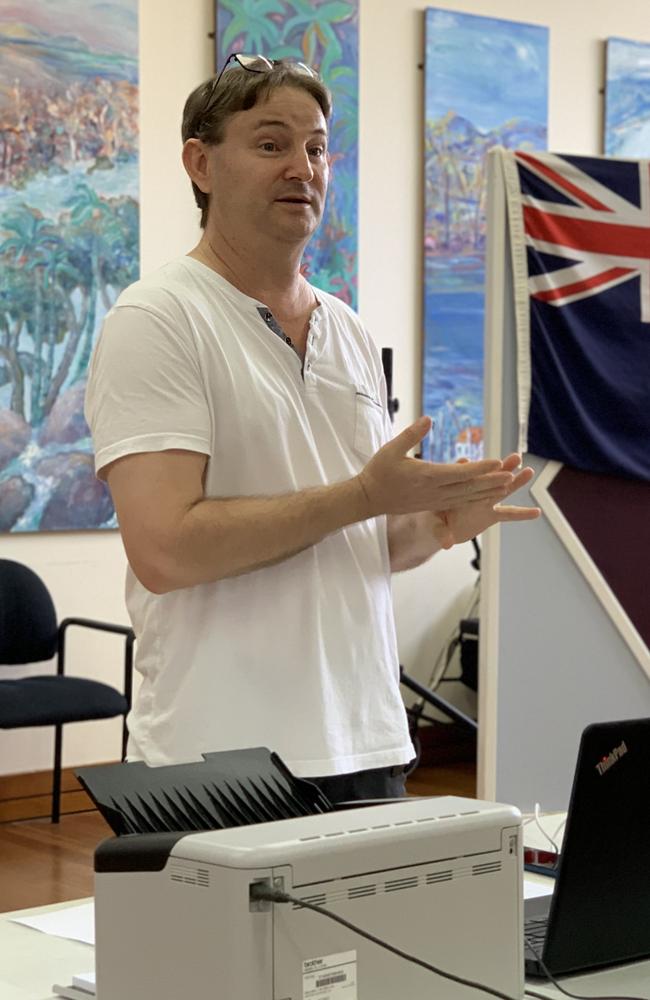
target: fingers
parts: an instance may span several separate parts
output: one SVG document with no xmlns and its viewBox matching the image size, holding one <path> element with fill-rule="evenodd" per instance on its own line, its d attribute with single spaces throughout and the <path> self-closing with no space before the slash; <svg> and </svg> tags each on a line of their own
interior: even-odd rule
<svg viewBox="0 0 650 1000">
<path fill-rule="evenodd" d="M 533 520 L 539 518 L 542 512 L 539 507 L 525 507 L 502 505 L 498 505 L 494 507 L 494 512 L 497 516 L 499 522 L 508 522 Z"/>
<path fill-rule="evenodd" d="M 430 417 L 426 416 L 421 416 L 404 430 L 393 438 L 385 447 L 388 450 L 392 450 L 399 454 L 404 455 L 410 450 L 419 444 L 422 439 L 431 431 L 432 421 Z"/>
<path fill-rule="evenodd" d="M 512 453 L 504 457 L 502 461 L 503 468 L 514 473 L 514 470 L 520 467 L 522 459 L 521 455 L 517 453 Z"/>
<path fill-rule="evenodd" d="M 535 474 L 533 468 L 527 467 L 520 471 L 517 475 L 514 476 L 512 483 L 508 491 L 508 495 L 514 493 L 529 483 L 533 478 Z"/>
<path fill-rule="evenodd" d="M 438 494 L 445 499 L 467 502 L 492 496 L 504 498 L 511 492 L 513 477 L 511 473 L 500 471 L 489 471 L 483 474 L 479 474 L 460 480 L 446 481 L 437 473 L 431 476 L 432 482 L 434 478 L 439 484 Z M 446 470 L 452 467 L 441 466 Z"/>
</svg>

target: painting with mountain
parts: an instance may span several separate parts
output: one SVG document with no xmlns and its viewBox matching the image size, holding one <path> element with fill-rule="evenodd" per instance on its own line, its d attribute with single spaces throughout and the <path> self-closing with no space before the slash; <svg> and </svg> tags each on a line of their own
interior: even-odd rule
<svg viewBox="0 0 650 1000">
<path fill-rule="evenodd" d="M 82 411 L 87 367 L 101 320 L 122 289 L 138 277 L 139 265 L 137 0 L 48 0 L 0 1 L 0 531 L 74 530 L 116 526 L 108 490 L 94 478 L 92 444 Z"/>
<path fill-rule="evenodd" d="M 217 0 L 216 62 L 219 69 L 231 53 L 258 53 L 272 59 L 290 59 L 303 62 L 315 69 L 332 92 L 334 110 L 330 127 L 329 145 L 331 174 L 329 191 L 323 219 L 303 258 L 303 271 L 315 286 L 336 295 L 354 307 L 357 301 L 358 72 L 358 0 Z"/>
<path fill-rule="evenodd" d="M 485 273 L 487 152 L 494 146 L 544 150 L 547 140 L 548 29 L 533 25 L 431 8 L 426 10 L 425 109 L 424 148 L 425 161 L 423 411 L 434 418 L 434 427 L 424 449 L 425 457 L 437 461 L 480 458 L 483 453 L 483 326 Z"/>
<path fill-rule="evenodd" d="M 609 38 L 606 44 L 605 128 L 604 149 L 606 155 L 625 158 L 650 158 L 650 43 L 614 38 Z"/>
</svg>

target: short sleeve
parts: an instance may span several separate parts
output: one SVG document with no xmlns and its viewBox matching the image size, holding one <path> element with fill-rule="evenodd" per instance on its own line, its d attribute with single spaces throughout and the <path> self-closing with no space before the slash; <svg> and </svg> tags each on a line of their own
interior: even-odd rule
<svg viewBox="0 0 650 1000">
<path fill-rule="evenodd" d="M 180 308 L 167 315 L 155 308 L 127 304 L 114 307 L 107 315 L 90 364 L 86 394 L 85 415 L 91 430 L 94 445 L 96 474 L 101 478 L 103 469 L 118 458 L 131 454 L 172 449 L 183 449 L 212 455 L 210 412 L 194 340 L 186 317 Z"/>
</svg>

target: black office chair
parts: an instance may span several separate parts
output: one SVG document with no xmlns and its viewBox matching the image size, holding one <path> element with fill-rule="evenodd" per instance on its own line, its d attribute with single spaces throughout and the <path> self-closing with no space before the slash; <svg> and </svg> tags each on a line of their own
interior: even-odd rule
<svg viewBox="0 0 650 1000">
<path fill-rule="evenodd" d="M 66 618 L 59 625 L 50 593 L 41 578 L 29 568 L 12 560 L 0 559 L 0 665 L 26 664 L 46 661 L 57 655 L 57 673 L 52 675 L 0 680 L 0 728 L 5 729 L 51 725 L 56 726 L 55 733 L 51 819 L 54 824 L 60 820 L 62 746 L 62 728 L 65 723 L 124 716 L 122 735 L 122 759 L 125 758 L 127 737 L 126 718 L 131 702 L 134 633 L 129 627 L 83 618 Z M 72 625 L 125 635 L 124 694 L 106 684 L 85 678 L 64 676 L 66 630 Z"/>
</svg>

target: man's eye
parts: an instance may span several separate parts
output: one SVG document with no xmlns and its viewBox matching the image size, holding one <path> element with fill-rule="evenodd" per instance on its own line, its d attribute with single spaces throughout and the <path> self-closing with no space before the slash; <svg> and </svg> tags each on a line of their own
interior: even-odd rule
<svg viewBox="0 0 650 1000">
<path fill-rule="evenodd" d="M 268 152 L 272 152 L 276 151 L 278 147 L 276 143 L 271 141 L 268 141 L 261 144 L 260 148 Z"/>
<path fill-rule="evenodd" d="M 317 146 L 311 148 L 309 152 L 311 156 L 319 158 L 323 157 L 325 154 L 325 148 L 321 146 Z"/>
</svg>

